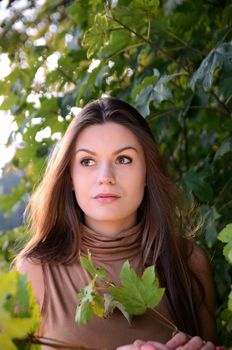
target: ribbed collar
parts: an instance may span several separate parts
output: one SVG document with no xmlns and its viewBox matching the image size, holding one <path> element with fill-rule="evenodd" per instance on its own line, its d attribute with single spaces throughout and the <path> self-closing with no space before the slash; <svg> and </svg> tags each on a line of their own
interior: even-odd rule
<svg viewBox="0 0 232 350">
<path fill-rule="evenodd" d="M 82 234 L 81 255 L 87 255 L 89 250 L 91 254 L 95 261 L 102 262 L 121 261 L 130 260 L 134 258 L 141 260 L 141 222 L 129 229 L 120 232 L 116 237 L 112 237 L 100 234 L 91 229 L 84 225 L 82 227 Z"/>
</svg>

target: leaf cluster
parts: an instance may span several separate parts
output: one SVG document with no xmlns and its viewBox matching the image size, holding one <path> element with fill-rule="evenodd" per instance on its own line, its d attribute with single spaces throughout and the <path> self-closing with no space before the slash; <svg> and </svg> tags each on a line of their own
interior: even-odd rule
<svg viewBox="0 0 232 350">
<path fill-rule="evenodd" d="M 159 287 L 159 283 L 154 270 L 154 266 L 147 267 L 144 271 L 141 279 L 130 266 L 128 261 L 124 262 L 120 274 L 121 287 L 116 286 L 106 278 L 106 271 L 102 268 L 96 268 L 94 267 L 90 252 L 89 252 L 87 257 L 80 257 L 80 261 L 83 268 L 91 275 L 92 279 L 88 285 L 80 290 L 77 296 L 79 300 L 79 304 L 76 311 L 76 322 L 79 324 L 85 324 L 90 321 L 93 315 L 94 314 L 100 317 L 109 317 L 113 312 L 115 308 L 119 309 L 129 322 L 131 322 L 133 316 L 144 314 L 148 308 L 153 310 L 160 302 L 164 293 L 164 289 Z M 96 281 L 102 282 L 98 286 Z"/>
</svg>

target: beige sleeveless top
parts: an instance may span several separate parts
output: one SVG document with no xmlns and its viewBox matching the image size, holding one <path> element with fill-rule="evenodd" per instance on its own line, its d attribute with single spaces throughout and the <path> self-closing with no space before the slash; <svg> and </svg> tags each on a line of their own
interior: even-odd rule
<svg viewBox="0 0 232 350">
<path fill-rule="evenodd" d="M 143 315 L 134 317 L 130 325 L 125 317 L 117 309 L 112 316 L 106 319 L 95 317 L 86 325 L 78 326 L 75 322 L 75 316 L 76 308 L 78 303 L 77 296 L 78 291 L 89 283 L 91 279 L 90 275 L 81 268 L 78 259 L 71 264 L 66 265 L 62 264 L 42 264 L 45 293 L 41 307 L 42 311 L 42 321 L 39 334 L 45 337 L 52 338 L 88 348 L 93 349 L 101 349 L 114 350 L 119 346 L 132 343 L 135 339 L 154 340 L 165 342 L 170 339 L 172 331 L 154 312 L 150 310 Z M 132 228 L 122 232 L 114 239 L 101 235 L 86 227 L 83 227 L 83 233 L 81 249 L 81 255 L 87 255 L 87 251 L 90 250 L 95 266 L 103 266 L 106 270 L 110 279 L 117 284 L 119 283 L 119 275 L 123 262 L 128 259 L 132 267 L 141 275 L 143 271 L 141 248 L 141 229 L 139 224 Z M 159 309 L 164 315 L 170 319 L 163 302 L 161 302 Z M 50 350 L 54 348 L 49 346 L 43 346 L 42 350 Z M 33 273 L 33 269 L 28 270 L 28 274 Z"/>
</svg>

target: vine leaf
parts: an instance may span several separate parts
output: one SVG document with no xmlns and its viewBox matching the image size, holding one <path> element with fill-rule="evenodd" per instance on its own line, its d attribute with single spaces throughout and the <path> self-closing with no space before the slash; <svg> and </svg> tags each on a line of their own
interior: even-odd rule
<svg viewBox="0 0 232 350">
<path fill-rule="evenodd" d="M 120 280 L 123 287 L 117 287 L 113 285 L 113 283 L 105 279 L 106 273 L 104 269 L 94 267 L 90 252 L 88 252 L 88 257 L 80 257 L 81 264 L 93 277 L 93 278 L 88 285 L 81 289 L 77 296 L 79 303 L 76 310 L 75 320 L 79 325 L 88 323 L 92 318 L 94 314 L 100 317 L 110 317 L 115 308 L 119 309 L 128 321 L 130 323 L 133 315 L 139 315 L 145 313 L 148 308 L 154 309 L 161 300 L 164 293 L 164 289 L 159 287 L 158 279 L 155 274 L 154 266 L 147 267 L 144 271 L 141 279 L 130 266 L 129 262 L 127 260 L 123 265 L 120 274 Z M 100 280 L 100 285 L 96 284 L 96 280 Z M 101 290 L 105 291 L 103 295 Z M 99 271 L 101 272 L 99 276 Z"/>
<path fill-rule="evenodd" d="M 125 308 L 127 312 L 131 315 L 139 315 L 145 313 L 146 309 L 149 308 L 153 309 L 159 304 L 162 298 L 164 293 L 164 289 L 159 287 L 158 279 L 155 274 L 155 271 L 153 266 L 146 268 L 141 278 L 139 278 L 134 270 L 130 266 L 129 262 L 127 260 L 123 265 L 120 275 L 122 287 L 111 287 L 110 292 L 114 299 L 120 302 Z"/>
</svg>

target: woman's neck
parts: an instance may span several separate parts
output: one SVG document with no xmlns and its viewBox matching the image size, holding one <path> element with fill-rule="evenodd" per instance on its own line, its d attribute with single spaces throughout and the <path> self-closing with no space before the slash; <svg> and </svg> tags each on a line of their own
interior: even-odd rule
<svg viewBox="0 0 232 350">
<path fill-rule="evenodd" d="M 111 236 L 112 238 L 115 237 L 121 232 L 129 229 L 136 225 L 136 217 L 126 218 L 126 220 L 114 221 L 110 221 L 94 220 L 91 218 L 85 217 L 85 225 L 96 232 L 102 235 Z"/>
</svg>

